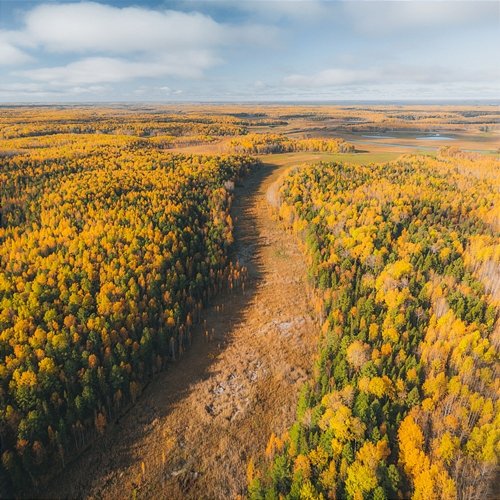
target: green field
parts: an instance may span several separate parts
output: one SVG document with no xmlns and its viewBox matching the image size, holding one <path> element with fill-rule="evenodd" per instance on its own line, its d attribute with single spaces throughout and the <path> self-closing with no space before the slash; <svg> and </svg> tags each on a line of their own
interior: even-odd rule
<svg viewBox="0 0 500 500">
<path fill-rule="evenodd" d="M 355 164 L 382 163 L 394 160 L 401 156 L 402 152 L 379 152 L 357 153 L 334 153 L 312 152 L 305 152 L 297 153 L 286 153 L 263 155 L 262 159 L 267 163 L 282 165 L 290 165 L 311 162 L 317 162 L 321 161 L 328 162 L 347 162 Z M 429 154 L 429 152 L 425 152 L 415 151 L 415 154 Z"/>
</svg>

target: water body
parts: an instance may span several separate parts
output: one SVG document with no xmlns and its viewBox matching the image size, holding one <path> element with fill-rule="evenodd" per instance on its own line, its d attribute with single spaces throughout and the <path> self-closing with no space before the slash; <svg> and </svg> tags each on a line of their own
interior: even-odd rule
<svg viewBox="0 0 500 500">
<path fill-rule="evenodd" d="M 378 135 L 362 135 L 362 137 L 367 138 L 384 139 L 395 139 L 397 138 L 392 136 Z"/>
<path fill-rule="evenodd" d="M 453 137 L 443 136 L 422 136 L 420 137 L 419 137 L 414 138 L 418 140 L 445 141 L 450 141 L 457 140 Z"/>
<path fill-rule="evenodd" d="M 441 140 L 445 141 L 452 140 L 457 140 L 453 137 L 437 135 L 433 135 L 431 136 L 400 137 L 400 139 L 406 139 L 427 140 L 431 140 L 439 141 Z M 385 135 L 376 134 L 372 135 L 362 135 L 361 137 L 365 138 L 378 139 L 397 139 L 397 137 Z"/>
</svg>

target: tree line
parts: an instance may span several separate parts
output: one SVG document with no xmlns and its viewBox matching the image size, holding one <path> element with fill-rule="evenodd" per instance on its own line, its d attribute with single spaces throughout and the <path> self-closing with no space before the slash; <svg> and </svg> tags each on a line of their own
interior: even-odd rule
<svg viewBox="0 0 500 500">
<path fill-rule="evenodd" d="M 308 151 L 315 152 L 344 153 L 350 153 L 355 152 L 354 146 L 340 138 L 315 138 L 295 139 L 281 134 L 259 133 L 252 133 L 231 139 L 229 143 L 229 151 L 242 154 L 261 154 L 282 153 Z"/>
</svg>

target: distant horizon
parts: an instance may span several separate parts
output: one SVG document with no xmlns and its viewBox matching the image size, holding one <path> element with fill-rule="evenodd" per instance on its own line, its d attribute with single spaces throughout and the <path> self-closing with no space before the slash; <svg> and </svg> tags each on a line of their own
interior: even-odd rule
<svg viewBox="0 0 500 500">
<path fill-rule="evenodd" d="M 295 100 L 254 101 L 250 100 L 244 101 L 232 101 L 228 100 L 224 101 L 182 101 L 178 100 L 174 101 L 122 101 L 118 100 L 114 101 L 76 101 L 70 102 L 60 101 L 46 102 L 42 101 L 24 102 L 0 102 L 0 108 L 11 107 L 28 107 L 32 106 L 49 107 L 55 106 L 60 107 L 80 106 L 85 107 L 103 106 L 110 105 L 133 106 L 160 106 L 171 105 L 175 106 L 190 105 L 210 105 L 219 106 L 228 105 L 255 106 L 290 105 L 288 106 L 301 105 L 320 106 L 353 104 L 354 105 L 371 105 L 375 104 L 390 105 L 474 105 L 479 104 L 489 106 L 500 106 L 500 98 L 495 99 L 491 98 L 477 99 L 391 99 L 381 99 L 375 100 L 357 99 L 327 100 L 316 101 L 314 100 Z"/>
</svg>

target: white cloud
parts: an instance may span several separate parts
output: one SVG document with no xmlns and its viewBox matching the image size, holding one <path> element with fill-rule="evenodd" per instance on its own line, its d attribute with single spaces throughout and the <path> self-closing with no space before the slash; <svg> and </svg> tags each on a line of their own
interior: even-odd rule
<svg viewBox="0 0 500 500">
<path fill-rule="evenodd" d="M 3 53 L 5 61 L 28 62 L 21 47 L 38 50 L 46 54 L 57 54 L 81 58 L 62 65 L 42 67 L 18 72 L 19 76 L 42 82 L 55 82 L 65 86 L 124 81 L 139 78 L 151 78 L 163 76 L 172 76 L 184 78 L 199 78 L 208 69 L 220 63 L 219 49 L 240 44 L 270 44 L 276 35 L 276 30 L 264 26 L 247 24 L 241 25 L 218 23 L 210 17 L 197 12 L 189 13 L 166 10 L 153 10 L 141 7 L 126 7 L 122 8 L 91 2 L 63 4 L 42 4 L 29 11 L 25 17 L 25 25 L 22 30 L 6 32 L 0 40 L 0 58 Z"/>
<path fill-rule="evenodd" d="M 119 54 L 129 54 L 133 52 L 165 51 L 173 49 L 216 45 L 223 42 L 227 34 L 223 25 L 219 24 L 209 17 L 199 13 L 187 13 L 172 11 L 156 11 L 138 7 L 129 7 L 121 8 L 90 2 L 73 4 L 49 4 L 41 5 L 30 11 L 26 17 L 26 31 L 31 38 L 45 49 L 52 52 L 71 52 L 75 53 L 100 52 Z"/>
<path fill-rule="evenodd" d="M 95 94 L 100 94 L 109 90 L 109 87 L 101 85 L 91 85 L 87 86 L 79 86 L 71 87 L 66 91 L 71 94 L 92 94 L 97 95 Z"/>
<path fill-rule="evenodd" d="M 0 94 L 32 93 L 39 93 L 43 91 L 43 87 L 36 83 L 9 83 L 7 84 L 0 84 Z"/>
<path fill-rule="evenodd" d="M 80 86 L 67 87 L 63 88 L 47 85 L 42 83 L 28 82 L 23 83 L 17 82 L 18 83 L 0 84 L 0 100 L 6 100 L 11 102 L 19 100 L 19 101 L 30 102 L 40 99 L 54 99 L 58 100 L 62 98 L 68 100 L 83 99 L 87 98 L 92 100 L 104 94 L 108 94 L 112 91 L 111 87 L 98 85 Z"/>
<path fill-rule="evenodd" d="M 298 87 L 320 87 L 342 85 L 357 83 L 362 83 L 376 80 L 380 77 L 377 72 L 372 70 L 357 70 L 338 68 L 331 69 L 327 69 L 311 75 L 293 74 L 285 77 L 284 82 L 287 85 Z"/>
<path fill-rule="evenodd" d="M 278 31 L 272 27 L 252 24 L 239 25 L 219 23 L 208 16 L 198 12 L 189 13 L 171 10 L 154 10 L 142 7 L 118 7 L 92 2 L 62 4 L 43 4 L 36 7 L 26 14 L 24 30 L 8 32 L 20 44 L 39 47 L 49 52 L 58 53 L 92 53 L 127 54 L 148 52 L 163 53 L 170 50 L 216 47 L 233 43 L 245 43 L 252 42 L 262 44 L 270 43 Z"/>
<path fill-rule="evenodd" d="M 162 93 L 170 95 L 179 95 L 183 93 L 183 91 L 179 89 L 175 89 L 175 90 L 167 86 L 162 86 L 155 89 L 156 90 L 160 91 Z"/>
<path fill-rule="evenodd" d="M 490 1 L 418 0 L 379 1 L 375 0 L 360 1 L 354 0 L 346 0 L 340 3 L 345 13 L 351 20 L 356 28 L 361 31 L 374 34 L 385 34 L 389 32 L 402 32 L 413 28 L 418 29 L 428 27 L 437 27 L 442 28 L 448 25 L 473 25 L 480 21 L 486 21 L 499 22 L 498 1 Z"/>
<path fill-rule="evenodd" d="M 216 64 L 217 60 L 211 52 L 203 50 L 192 50 L 169 54 L 151 60 L 133 61 L 121 58 L 105 57 L 89 57 L 61 66 L 39 68 L 30 70 L 18 71 L 17 75 L 25 77 L 35 81 L 45 82 L 62 85 L 75 85 L 119 82 L 139 78 L 151 78 L 165 76 L 173 76 L 189 78 L 200 78 L 204 70 Z"/>
<path fill-rule="evenodd" d="M 31 57 L 23 51 L 11 43 L 8 39 L 8 32 L 0 32 L 0 65 L 19 65 L 24 64 L 31 61 Z"/>
<path fill-rule="evenodd" d="M 433 66 L 419 67 L 393 64 L 392 67 L 360 69 L 333 68 L 310 74 L 292 74 L 285 77 L 283 81 L 286 86 L 304 88 L 337 87 L 352 85 L 373 84 L 391 85 L 405 83 L 431 84 L 457 82 L 496 82 L 500 77 L 500 71 L 493 69 L 489 71 L 472 71 L 452 69 L 444 67 Z"/>
</svg>

